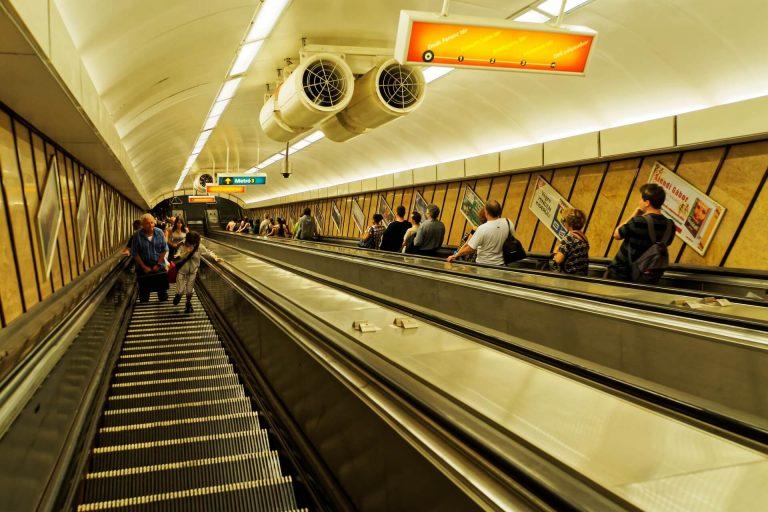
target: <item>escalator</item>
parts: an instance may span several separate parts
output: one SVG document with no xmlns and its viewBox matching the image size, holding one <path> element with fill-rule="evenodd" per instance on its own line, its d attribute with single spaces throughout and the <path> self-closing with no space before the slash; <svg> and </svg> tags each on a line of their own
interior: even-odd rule
<svg viewBox="0 0 768 512">
<path fill-rule="evenodd" d="M 277 451 L 270 446 L 270 439 L 217 333 L 198 299 L 193 296 L 194 314 L 181 315 L 182 307 L 169 302 L 136 303 L 112 377 L 82 485 L 77 511 L 107 510 L 114 511 L 226 510 L 290 511 L 299 509 L 292 477 L 286 475 Z"/>
</svg>

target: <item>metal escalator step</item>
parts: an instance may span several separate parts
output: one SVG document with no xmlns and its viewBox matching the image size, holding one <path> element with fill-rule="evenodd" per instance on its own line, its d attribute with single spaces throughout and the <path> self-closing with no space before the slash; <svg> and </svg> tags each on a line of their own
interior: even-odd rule
<svg viewBox="0 0 768 512">
<path fill-rule="evenodd" d="M 167 347 L 171 347 L 187 343 L 198 342 L 202 342 L 219 341 L 219 338 L 215 330 L 211 329 L 180 333 L 158 333 L 137 338 L 126 339 L 123 346 L 123 350 L 129 350 L 134 351 L 139 350 L 144 346 L 156 346 L 161 345 Z"/>
<path fill-rule="evenodd" d="M 206 400 L 220 400 L 245 396 L 243 386 L 238 383 L 233 385 L 197 387 L 187 389 L 158 391 L 154 392 L 129 394 L 120 394 L 110 395 L 107 400 L 107 408 L 112 409 L 119 409 L 180 404 L 198 402 Z"/>
<path fill-rule="evenodd" d="M 147 355 L 146 360 L 142 360 L 134 357 L 118 361 L 117 367 L 120 368 L 124 366 L 131 367 L 143 365 L 160 364 L 165 364 L 172 361 L 188 358 L 199 357 L 204 358 L 208 357 L 212 358 L 227 356 L 224 348 L 219 343 L 218 347 L 200 350 L 190 353 L 184 350 L 171 354 L 159 355 L 152 353 Z"/>
<path fill-rule="evenodd" d="M 120 360 L 132 359 L 141 360 L 166 358 L 172 356 L 206 352 L 218 348 L 222 348 L 222 343 L 218 340 L 212 340 L 210 341 L 192 342 L 183 344 L 152 346 L 142 346 L 132 350 L 132 347 L 124 347 L 120 356 Z"/>
<path fill-rule="evenodd" d="M 206 375 L 182 377 L 170 379 L 162 379 L 145 380 L 133 382 L 119 382 L 113 383 L 110 389 L 110 395 L 115 394 L 133 394 L 159 392 L 178 390 L 193 389 L 197 387 L 225 386 L 239 384 L 238 376 L 234 373 L 230 367 L 212 375 Z"/>
<path fill-rule="evenodd" d="M 183 339 L 190 335 L 208 335 L 215 332 L 213 325 L 209 323 L 199 325 L 183 325 L 172 328 L 156 328 L 144 330 L 140 332 L 129 332 L 124 339 L 128 341 L 159 338 L 166 339 Z"/>
<path fill-rule="evenodd" d="M 243 412 L 243 413 L 173 420 L 108 427 L 102 427 L 98 432 L 96 447 L 140 443 L 221 433 L 237 432 L 249 430 L 255 431 L 260 430 L 257 412 Z"/>
<path fill-rule="evenodd" d="M 220 364 L 214 364 L 185 367 L 183 366 L 171 368 L 146 370 L 127 370 L 118 372 L 113 375 L 114 381 L 119 383 L 134 382 L 145 380 L 154 376 L 158 379 L 171 379 L 191 376 L 216 375 L 221 375 L 226 373 L 233 372 L 233 366 L 229 363 L 224 363 Z"/>
<path fill-rule="evenodd" d="M 153 352 L 176 351 L 186 348 L 215 343 L 222 347 L 219 337 L 214 334 L 208 334 L 205 336 L 200 336 L 199 339 L 176 339 L 167 341 L 155 339 L 149 343 L 131 344 L 127 344 L 123 345 L 121 353 L 122 358 L 132 353 L 143 352 Z"/>
<path fill-rule="evenodd" d="M 255 431 L 247 430 L 245 431 L 187 437 L 153 442 L 97 447 L 92 450 L 91 470 L 95 472 L 171 463 L 197 459 L 256 452 L 269 451 L 267 432 L 262 430 Z"/>
<path fill-rule="evenodd" d="M 233 511 L 287 512 L 296 508 L 291 477 L 248 481 L 153 495 L 149 495 L 123 500 L 82 504 L 77 508 L 78 512 L 83 512 L 100 510 L 142 512 L 164 512 L 188 510 Z"/>
<path fill-rule="evenodd" d="M 221 355 L 211 356 L 200 356 L 170 359 L 166 359 L 155 361 L 134 362 L 122 363 L 118 364 L 116 368 L 119 371 L 162 370 L 168 368 L 192 367 L 207 366 L 211 364 L 225 364 L 229 362 L 229 358 L 225 354 L 224 349 L 221 349 Z"/>
<path fill-rule="evenodd" d="M 87 474 L 85 478 L 83 502 L 98 502 L 129 498 L 133 496 L 158 494 L 239 482 L 282 477 L 277 452 L 259 452 L 230 456 L 193 460 L 177 463 Z"/>
<path fill-rule="evenodd" d="M 212 325 L 210 321 L 207 317 L 203 317 L 196 319 L 190 319 L 186 318 L 181 322 L 175 323 L 170 325 L 166 324 L 136 324 L 132 322 L 129 325 L 127 332 L 128 335 L 150 331 L 155 332 L 163 330 L 178 330 L 190 327 L 191 326 L 203 326 Z"/>
<path fill-rule="evenodd" d="M 189 321 L 206 320 L 210 319 L 205 312 L 206 311 L 196 309 L 192 314 L 183 313 L 183 309 L 177 313 L 175 312 L 168 316 L 161 318 L 156 318 L 151 316 L 139 317 L 132 317 L 129 323 L 130 326 L 152 326 L 157 325 L 160 321 L 177 320 Z"/>
<path fill-rule="evenodd" d="M 104 413 L 101 425 L 105 427 L 179 419 L 230 414 L 241 412 L 252 412 L 252 405 L 250 399 L 244 396 L 216 399 L 205 398 L 199 401 L 161 405 L 107 409 Z M 237 386 L 241 393 L 243 387 Z"/>
</svg>

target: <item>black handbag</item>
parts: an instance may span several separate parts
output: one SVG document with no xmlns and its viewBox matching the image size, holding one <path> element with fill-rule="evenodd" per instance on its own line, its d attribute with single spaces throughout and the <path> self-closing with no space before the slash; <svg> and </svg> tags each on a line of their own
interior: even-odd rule
<svg viewBox="0 0 768 512">
<path fill-rule="evenodd" d="M 508 236 L 503 245 L 503 257 L 505 264 L 507 264 L 521 260 L 527 257 L 526 252 L 519 240 L 514 237 L 510 222 L 507 218 L 509 232 Z"/>
</svg>

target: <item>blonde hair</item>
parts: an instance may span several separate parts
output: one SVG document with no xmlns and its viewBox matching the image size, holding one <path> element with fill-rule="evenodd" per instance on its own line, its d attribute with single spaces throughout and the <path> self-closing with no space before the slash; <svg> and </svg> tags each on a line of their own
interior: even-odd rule
<svg viewBox="0 0 768 512">
<path fill-rule="evenodd" d="M 140 220 L 142 224 L 146 221 L 151 222 L 156 224 L 156 220 L 153 216 L 153 215 L 149 213 L 146 213 L 141 216 Z"/>
<path fill-rule="evenodd" d="M 569 208 L 563 211 L 563 219 L 566 226 L 574 230 L 581 230 L 586 223 L 586 216 L 584 212 L 578 209 L 574 208 Z"/>
</svg>

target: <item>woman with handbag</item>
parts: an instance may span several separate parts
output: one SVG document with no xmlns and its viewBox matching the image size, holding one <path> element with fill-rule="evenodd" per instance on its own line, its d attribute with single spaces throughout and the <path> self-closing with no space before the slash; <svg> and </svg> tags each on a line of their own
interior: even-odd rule
<svg viewBox="0 0 768 512">
<path fill-rule="evenodd" d="M 363 236 L 358 245 L 362 248 L 373 249 L 379 249 L 381 244 L 382 238 L 386 228 L 383 224 L 383 216 L 376 212 L 372 217 L 372 223 L 368 228 L 365 235 Z"/>
<path fill-rule="evenodd" d="M 583 275 L 588 275 L 589 265 L 589 243 L 585 235 L 582 230 L 586 222 L 586 216 L 584 212 L 574 208 L 570 208 L 563 212 L 564 224 L 568 232 L 560 242 L 556 251 L 552 256 L 550 263 L 550 268 L 554 271 L 568 274 Z"/>
<path fill-rule="evenodd" d="M 189 231 L 186 235 L 185 241 L 180 247 L 177 254 L 179 257 L 177 261 L 169 272 L 169 280 L 173 281 L 174 273 L 177 287 L 175 296 L 173 300 L 173 305 L 177 305 L 181 302 L 182 295 L 186 295 L 186 300 L 185 313 L 192 313 L 193 311 L 191 300 L 194 289 L 194 284 L 201 261 L 201 257 L 203 253 L 213 256 L 216 261 L 220 259 L 214 255 L 201 244 L 201 238 L 198 232 Z"/>
</svg>

